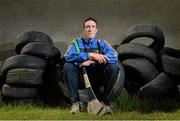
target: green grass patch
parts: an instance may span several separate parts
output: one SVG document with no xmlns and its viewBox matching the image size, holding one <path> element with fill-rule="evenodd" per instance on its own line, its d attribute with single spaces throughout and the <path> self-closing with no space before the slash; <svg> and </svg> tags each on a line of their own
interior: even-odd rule
<svg viewBox="0 0 180 121">
<path fill-rule="evenodd" d="M 53 100 L 52 99 L 50 104 L 40 102 L 40 101 L 18 104 L 17 103 L 7 104 L 3 102 L 0 102 L 0 119 L 3 120 L 14 120 L 12 119 L 21 120 L 26 120 L 30 119 L 35 120 L 55 120 L 59 119 L 64 120 L 70 120 L 74 119 L 78 120 L 116 120 L 120 119 L 127 120 L 133 119 L 135 120 L 140 119 L 149 120 L 147 119 L 154 120 L 156 119 L 161 120 L 179 120 L 180 118 L 180 102 L 177 100 L 171 99 L 163 100 L 159 101 L 151 99 L 139 99 L 136 97 L 131 97 L 125 92 L 123 92 L 121 96 L 118 97 L 111 103 L 114 114 L 112 115 L 99 116 L 91 115 L 86 112 L 82 112 L 78 114 L 74 115 L 73 115 L 69 113 L 69 109 L 70 105 L 64 102 L 61 102 L 61 100 L 58 104 L 57 101 Z M 54 101 L 55 103 L 52 102 Z"/>
</svg>

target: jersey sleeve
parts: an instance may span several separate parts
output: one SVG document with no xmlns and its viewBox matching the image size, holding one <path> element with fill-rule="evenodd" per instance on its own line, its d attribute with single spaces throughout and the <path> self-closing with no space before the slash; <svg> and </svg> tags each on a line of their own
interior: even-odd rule
<svg viewBox="0 0 180 121">
<path fill-rule="evenodd" d="M 88 60 L 89 56 L 88 58 L 88 53 L 84 52 L 77 52 L 77 51 L 73 43 L 74 42 L 71 42 L 64 56 L 66 61 L 71 62 L 77 63 L 81 63 L 87 60 Z"/>
<path fill-rule="evenodd" d="M 114 51 L 116 50 L 112 48 L 110 44 L 106 41 L 101 41 L 100 46 L 102 46 L 103 52 L 103 53 L 108 59 L 108 61 L 106 62 L 110 63 L 114 63 L 118 61 L 118 55 L 116 51 Z"/>
</svg>

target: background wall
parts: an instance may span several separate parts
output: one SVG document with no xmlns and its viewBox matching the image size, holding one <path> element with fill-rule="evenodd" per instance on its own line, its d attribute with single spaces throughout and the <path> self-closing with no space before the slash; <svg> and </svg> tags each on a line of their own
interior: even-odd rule
<svg viewBox="0 0 180 121">
<path fill-rule="evenodd" d="M 164 32 L 166 40 L 166 45 L 180 50 L 180 13 L 180 0 L 116 0 L 0 0 L 0 50 L 5 50 L 13 47 L 13 40 L 15 36 L 23 32 L 31 30 L 35 30 L 43 32 L 49 35 L 53 40 L 55 42 L 65 41 L 66 42 L 71 41 L 75 37 L 79 37 L 81 34 L 81 22 L 87 17 L 92 16 L 96 18 L 99 24 L 99 35 L 103 38 L 107 40 L 112 44 L 119 44 L 123 35 L 124 31 L 129 27 L 135 24 L 142 23 L 146 23 L 156 25 Z"/>
</svg>

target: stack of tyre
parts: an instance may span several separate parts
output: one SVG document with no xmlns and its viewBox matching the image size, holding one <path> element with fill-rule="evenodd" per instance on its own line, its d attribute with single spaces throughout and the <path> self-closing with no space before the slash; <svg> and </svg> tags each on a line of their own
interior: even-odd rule
<svg viewBox="0 0 180 121">
<path fill-rule="evenodd" d="M 145 24 L 138 24 L 128 28 L 120 45 L 117 49 L 119 60 L 122 62 L 125 69 L 125 84 L 124 86 L 128 93 L 131 94 L 137 94 L 141 97 L 149 97 L 158 99 L 168 97 L 173 95 L 177 88 L 176 87 L 176 83 L 174 79 L 171 75 L 169 75 L 164 67 L 164 63 L 168 64 L 167 63 L 166 59 L 164 59 L 167 54 L 162 54 L 164 50 L 167 51 L 164 48 L 165 40 L 163 32 L 156 26 Z M 150 38 L 154 41 L 149 45 L 144 44 L 136 40 L 142 37 L 145 37 L 142 39 Z M 149 39 L 146 40 L 149 41 Z"/>
<path fill-rule="evenodd" d="M 39 97 L 39 90 L 42 89 L 42 86 L 46 80 L 47 72 L 48 65 L 53 63 L 59 59 L 60 59 L 60 53 L 58 49 L 53 46 L 53 42 L 51 38 L 47 35 L 44 33 L 39 32 L 35 31 L 30 31 L 21 34 L 16 37 L 14 41 L 15 47 L 15 52 L 18 54 L 5 60 L 2 66 L 1 72 L 2 71 L 3 80 L 4 86 L 3 84 L 2 89 L 3 99 L 6 101 L 25 101 L 34 100 L 35 98 Z"/>
<path fill-rule="evenodd" d="M 164 47 L 159 54 L 162 67 L 161 68 L 162 70 L 161 75 L 160 75 L 157 77 L 159 81 L 155 80 L 148 84 L 147 84 L 140 89 L 140 95 L 145 95 L 149 97 L 149 96 L 151 97 L 155 96 L 155 97 L 159 96 L 160 97 L 173 97 L 179 99 L 180 99 L 180 79 L 180 50 L 175 49 L 168 47 Z M 162 95 L 163 94 L 165 95 Z"/>
<path fill-rule="evenodd" d="M 171 76 L 174 82 L 176 83 L 178 91 L 178 99 L 180 99 L 180 51 L 179 49 L 175 49 L 167 47 L 165 49 L 164 47 L 162 54 L 162 58 L 161 58 L 162 60 L 163 68 L 166 73 Z"/>
</svg>

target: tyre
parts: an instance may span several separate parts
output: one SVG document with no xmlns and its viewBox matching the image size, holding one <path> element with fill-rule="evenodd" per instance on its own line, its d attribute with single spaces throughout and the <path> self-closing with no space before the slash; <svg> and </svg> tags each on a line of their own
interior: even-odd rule
<svg viewBox="0 0 180 121">
<path fill-rule="evenodd" d="M 60 54 L 64 55 L 68 48 L 68 43 L 60 41 L 61 42 L 57 42 L 53 45 L 62 53 Z"/>
<path fill-rule="evenodd" d="M 26 99 L 20 98 L 13 98 L 5 97 L 6 96 L 2 97 L 2 101 L 7 104 L 16 104 L 14 105 L 19 104 L 26 104 L 30 103 L 30 104 L 35 102 L 36 100 L 33 98 L 24 98 Z"/>
<path fill-rule="evenodd" d="M 120 60 L 124 60 L 128 58 L 136 58 L 141 57 L 139 58 L 144 58 L 148 59 L 152 64 L 153 62 L 153 64 L 157 62 L 157 58 L 155 52 L 150 48 L 142 44 L 134 43 L 127 43 L 129 44 L 124 44 L 119 46 L 117 50 L 118 54 L 119 61 Z"/>
<path fill-rule="evenodd" d="M 124 87 L 130 96 L 131 95 L 136 95 L 139 91 L 140 87 L 141 87 L 146 84 L 144 80 L 135 69 L 124 65 L 125 73 L 125 82 Z"/>
<path fill-rule="evenodd" d="M 2 69 L 1 71 L 3 63 L 4 62 L 0 61 L 0 91 L 2 89 L 2 85 L 5 83 L 2 76 Z"/>
<path fill-rule="evenodd" d="M 131 68 L 138 73 L 138 75 L 142 77 L 143 78 L 145 83 L 147 83 L 152 80 L 159 74 L 157 70 L 154 65 L 147 60 L 142 58 L 137 58 L 133 59 L 128 59 L 123 61 L 123 65 L 129 68 Z"/>
<path fill-rule="evenodd" d="M 54 56 L 53 47 L 49 46 L 50 45 L 45 43 L 39 42 L 31 42 L 33 43 L 29 43 L 24 46 L 21 51 L 21 54 L 33 55 L 34 56 L 40 57 L 44 59 L 48 59 L 53 57 Z"/>
<path fill-rule="evenodd" d="M 166 73 L 171 74 L 169 75 L 180 77 L 180 50 L 178 50 L 170 48 L 166 48 L 162 50 L 164 51 L 163 52 L 161 60 L 162 61 L 163 69 Z"/>
<path fill-rule="evenodd" d="M 50 101 L 51 99 L 54 100 L 58 101 L 60 99 L 61 101 L 64 96 L 62 93 L 62 91 L 59 86 L 58 83 L 60 79 L 61 75 L 59 74 L 61 74 L 58 66 L 56 65 L 58 64 L 52 63 L 48 63 L 48 65 L 44 73 L 44 77 L 43 75 L 44 78 L 42 86 L 40 88 L 40 93 L 39 93 L 42 100 L 44 101 L 48 101 L 48 100 Z"/>
<path fill-rule="evenodd" d="M 180 58 L 180 50 L 171 48 L 170 47 L 166 47 L 162 49 L 161 55 L 163 56 L 164 55 L 168 55 L 176 58 Z"/>
<path fill-rule="evenodd" d="M 125 88 L 127 92 L 131 95 L 131 94 L 136 95 L 138 92 L 140 88 L 141 87 L 152 80 L 153 79 L 158 75 L 158 72 L 154 65 L 147 60 L 142 58 L 136 58 L 132 59 L 128 59 L 123 61 L 123 65 L 125 69 Z"/>
<path fill-rule="evenodd" d="M 15 39 L 14 42 L 15 46 L 15 50 L 17 54 L 20 54 L 22 48 L 27 44 L 33 42 L 41 42 L 49 44 L 49 46 L 53 46 L 53 42 L 51 38 L 46 34 L 41 32 L 35 31 L 29 31 L 18 35 Z"/>
<path fill-rule="evenodd" d="M 22 85 L 23 86 L 40 86 L 42 84 L 43 78 L 43 70 L 34 69 L 20 68 L 16 68 L 18 69 L 13 69 L 8 71 L 6 78 L 6 83 L 10 85 L 18 86 Z"/>
<path fill-rule="evenodd" d="M 60 71 L 59 70 L 59 75 L 60 79 L 59 77 L 58 85 L 63 95 L 67 98 L 69 98 L 68 89 L 68 87 L 67 80 L 64 79 L 64 75 L 63 68 L 64 64 L 63 64 Z"/>
<path fill-rule="evenodd" d="M 116 50 L 117 50 L 117 48 L 121 45 L 112 45 L 112 48 Z"/>
<path fill-rule="evenodd" d="M 166 73 L 163 72 L 161 73 L 155 78 L 153 80 L 142 87 L 141 87 L 139 92 L 139 96 L 142 97 L 154 98 L 159 99 L 163 98 L 168 97 L 169 92 L 172 95 L 171 93 L 175 87 L 175 85 L 173 81 Z"/>
<path fill-rule="evenodd" d="M 3 76 L 7 74 L 7 71 L 12 70 L 10 69 L 21 68 L 38 69 L 44 69 L 46 66 L 47 62 L 40 58 L 34 56 L 26 55 L 15 55 L 17 56 L 13 56 L 9 58 L 6 60 L 5 61 L 3 64 L 2 69 Z"/>
<path fill-rule="evenodd" d="M 54 47 L 53 48 L 53 55 L 52 60 L 57 63 L 59 63 L 61 60 L 61 52 L 58 48 Z"/>
<path fill-rule="evenodd" d="M 121 43 L 122 44 L 128 43 L 134 39 L 136 38 L 143 37 L 149 37 L 153 39 L 154 40 L 152 44 L 148 46 L 151 48 L 157 53 L 158 52 L 164 47 L 165 41 L 164 35 L 162 31 L 156 26 L 145 24 L 138 24 L 133 26 L 129 28 L 128 28 L 124 35 L 124 37 Z"/>
<path fill-rule="evenodd" d="M 10 86 L 6 84 L 4 84 L 2 88 L 2 92 L 3 96 L 13 98 L 32 98 L 36 97 L 38 93 L 37 94 L 38 89 L 36 88 L 30 88 L 20 87 L 16 87 Z"/>
<path fill-rule="evenodd" d="M 60 88 L 62 91 L 63 95 L 67 98 L 69 98 L 68 91 L 68 85 L 61 81 L 59 81 L 58 84 Z"/>
<path fill-rule="evenodd" d="M 178 86 L 177 84 L 178 92 L 178 97 L 177 97 L 180 101 L 180 83 Z"/>
<path fill-rule="evenodd" d="M 125 73 L 123 65 L 122 66 L 121 62 L 119 62 L 119 66 L 120 68 L 118 76 L 116 80 L 113 85 L 112 89 L 109 94 L 108 93 L 107 100 L 111 101 L 109 100 L 111 100 L 115 97 L 119 95 L 120 95 L 121 92 L 124 86 L 125 80 Z"/>
</svg>

